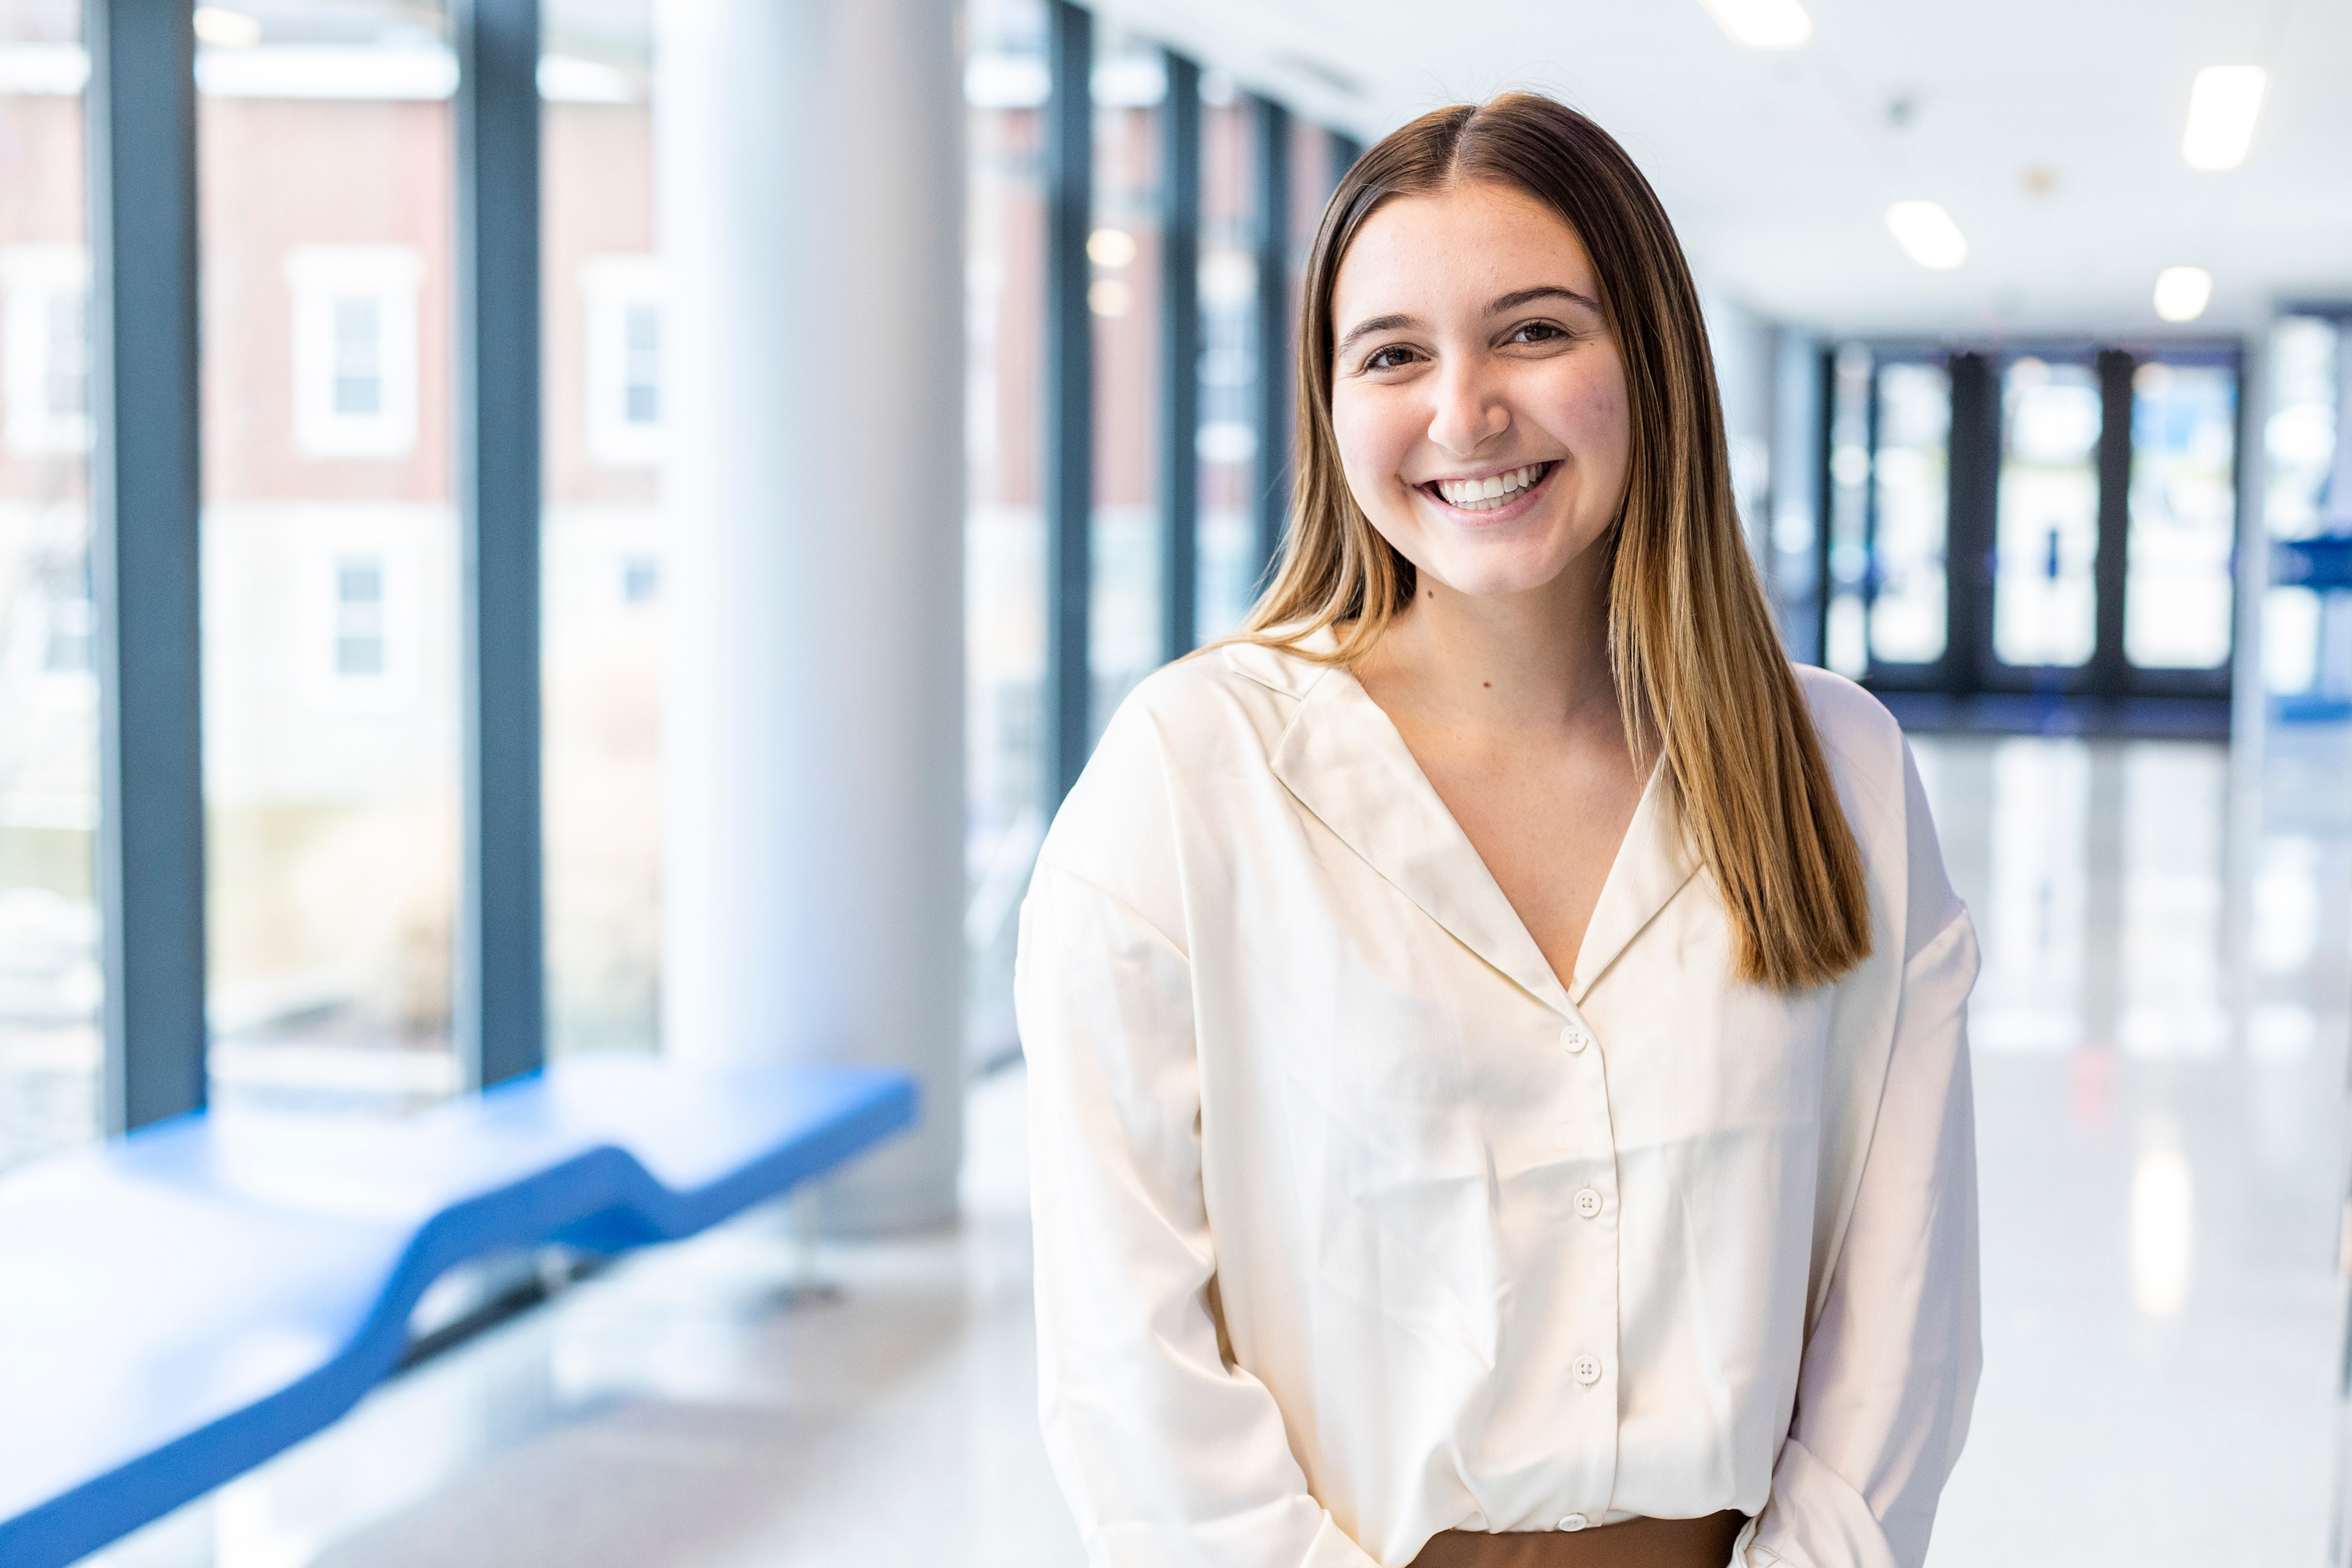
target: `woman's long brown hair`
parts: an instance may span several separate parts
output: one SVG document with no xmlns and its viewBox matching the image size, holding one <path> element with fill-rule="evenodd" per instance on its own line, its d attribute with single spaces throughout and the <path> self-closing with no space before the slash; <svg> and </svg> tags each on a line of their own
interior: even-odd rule
<svg viewBox="0 0 2352 1568">
<path fill-rule="evenodd" d="M 1512 186 L 1550 207 L 1580 239 L 1591 257 L 1626 377 L 1631 430 L 1628 486 L 1613 533 L 1608 612 L 1612 672 L 1629 747 L 1638 760 L 1654 736 L 1673 800 L 1728 914 L 1738 977 L 1786 992 L 1833 980 L 1870 956 L 1873 926 L 1862 860 L 1798 685 L 1773 625 L 1738 522 L 1713 361 L 1696 292 L 1675 232 L 1651 187 L 1619 144 L 1586 117 L 1548 98 L 1522 93 L 1435 111 L 1397 131 L 1367 152 L 1343 178 L 1326 209 L 1308 265 L 1298 352 L 1297 492 L 1276 574 L 1238 635 L 1304 653 L 1301 640 L 1328 627 L 1338 639 L 1322 662 L 1354 664 L 1412 600 L 1415 570 L 1371 526 L 1347 488 L 1332 423 L 1334 280 L 1351 243 L 1369 217 L 1389 200 L 1482 181 Z"/>
</svg>

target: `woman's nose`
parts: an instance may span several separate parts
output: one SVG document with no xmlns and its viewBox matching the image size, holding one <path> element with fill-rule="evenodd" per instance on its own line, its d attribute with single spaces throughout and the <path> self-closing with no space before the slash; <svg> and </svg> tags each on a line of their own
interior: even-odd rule
<svg viewBox="0 0 2352 1568">
<path fill-rule="evenodd" d="M 1448 368 L 1434 381 L 1435 400 L 1429 430 L 1429 439 L 1441 449 L 1459 456 L 1469 456 L 1509 429 L 1510 416 L 1497 385 L 1475 366 L 1459 365 Z"/>
</svg>

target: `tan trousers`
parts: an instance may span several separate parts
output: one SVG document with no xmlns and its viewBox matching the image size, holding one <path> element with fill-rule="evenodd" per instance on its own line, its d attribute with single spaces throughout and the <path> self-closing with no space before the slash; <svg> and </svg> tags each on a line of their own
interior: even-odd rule
<svg viewBox="0 0 2352 1568">
<path fill-rule="evenodd" d="M 1449 1531 L 1432 1538 L 1411 1568 L 1725 1568 L 1746 1517 L 1734 1510 L 1702 1518 L 1679 1520 L 1641 1518 L 1576 1531 L 1493 1533 Z"/>
</svg>

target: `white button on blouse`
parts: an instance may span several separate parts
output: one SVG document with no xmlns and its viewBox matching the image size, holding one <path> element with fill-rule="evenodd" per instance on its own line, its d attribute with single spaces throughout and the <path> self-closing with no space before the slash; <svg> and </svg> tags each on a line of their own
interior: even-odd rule
<svg viewBox="0 0 2352 1568">
<path fill-rule="evenodd" d="M 1918 1568 L 1939 1493 L 1965 1434 L 1979 1365 L 1973 1145 L 1963 1013 L 1977 959 L 1897 727 L 1874 699 L 1834 675 L 1799 672 L 1872 888 L 1874 956 L 1834 985 L 1785 996 L 1732 979 L 1726 916 L 1654 778 L 1612 866 L 1571 976 L 1556 976 L 1386 717 L 1348 673 L 1252 646 L 1200 655 L 1147 679 L 1121 707 L 1046 840 L 1024 911 L 1017 992 L 1029 1077 L 1042 1412 L 1050 1452 L 1094 1564 L 1402 1568 L 1441 1530 L 1532 1531 L 1736 1509 L 1756 1517 L 1737 1548 L 1744 1568 Z"/>
</svg>

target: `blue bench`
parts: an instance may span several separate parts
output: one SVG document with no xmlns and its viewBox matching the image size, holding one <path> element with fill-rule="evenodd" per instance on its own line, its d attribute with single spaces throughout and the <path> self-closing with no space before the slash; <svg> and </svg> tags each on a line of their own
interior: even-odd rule
<svg viewBox="0 0 2352 1568">
<path fill-rule="evenodd" d="M 575 1061 L 408 1118 L 378 1120 L 237 1112 L 187 1116 L 0 1177 L 0 1563 L 11 1568 L 59 1568 L 225 1482 L 331 1423 L 400 1363 L 418 1298 L 447 1269 L 482 1256 L 552 1242 L 604 1253 L 689 1235 L 833 1168 L 913 1122 L 916 1089 L 905 1074 L 871 1069 L 799 1067 L 691 1070 L 617 1055 Z"/>
</svg>

